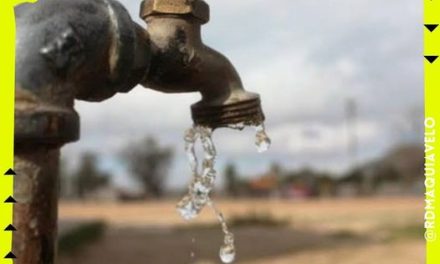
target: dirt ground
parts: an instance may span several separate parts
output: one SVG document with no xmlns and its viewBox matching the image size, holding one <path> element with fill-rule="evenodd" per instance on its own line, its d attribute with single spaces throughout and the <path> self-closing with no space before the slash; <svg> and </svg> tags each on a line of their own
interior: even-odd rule
<svg viewBox="0 0 440 264">
<path fill-rule="evenodd" d="M 293 264 L 423 264 L 425 257 L 425 245 L 422 232 L 423 210 L 423 199 L 411 197 L 395 198 L 344 199 L 299 201 L 277 200 L 227 200 L 219 202 L 218 206 L 223 212 L 227 220 L 257 212 L 268 214 L 274 219 L 288 220 L 288 225 L 284 226 L 247 225 L 232 228 L 236 238 L 237 254 L 237 263 L 250 264 Z M 60 219 L 90 220 L 101 219 L 109 225 L 103 238 L 69 255 L 60 256 L 58 264 L 95 264 L 100 263 L 123 264 L 152 263 L 157 264 L 220 263 L 217 256 L 222 237 L 220 227 L 212 224 L 216 221 L 208 207 L 195 222 L 185 223 L 175 211 L 175 201 L 124 204 L 104 203 L 62 203 L 60 207 Z"/>
</svg>

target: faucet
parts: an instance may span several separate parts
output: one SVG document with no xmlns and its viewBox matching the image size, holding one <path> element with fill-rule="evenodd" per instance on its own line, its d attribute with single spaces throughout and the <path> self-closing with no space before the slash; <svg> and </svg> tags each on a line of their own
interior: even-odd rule
<svg viewBox="0 0 440 264">
<path fill-rule="evenodd" d="M 259 96 L 254 93 L 246 92 L 243 88 L 242 82 L 235 68 L 227 58 L 218 52 L 203 44 L 201 37 L 201 25 L 209 21 L 210 16 L 208 3 L 200 0 L 144 0 L 141 5 L 140 17 L 148 24 L 147 30 L 151 46 L 152 56 L 150 70 L 141 84 L 145 86 L 159 91 L 171 93 L 192 92 L 200 92 L 203 99 L 191 106 L 193 123 L 214 128 L 239 123 L 254 125 L 261 123 L 265 119 L 261 109 Z"/>
<path fill-rule="evenodd" d="M 140 16 L 147 24 L 146 29 L 133 21 L 125 8 L 116 0 L 40 0 L 36 3 L 19 5 L 15 10 L 17 19 L 16 58 L 15 150 L 15 162 L 14 197 L 18 203 L 14 205 L 14 225 L 18 231 L 14 233 L 13 252 L 18 257 L 15 264 L 53 264 L 56 257 L 56 245 L 59 149 L 65 144 L 79 139 L 79 116 L 74 108 L 74 99 L 98 102 L 109 98 L 118 93 L 127 93 L 139 84 L 145 87 L 167 93 L 201 92 L 202 99 L 190 107 L 194 123 L 214 129 L 234 124 L 257 125 L 265 120 L 258 94 L 245 91 L 241 80 L 233 65 L 225 56 L 203 44 L 201 37 L 201 26 L 209 21 L 209 6 L 202 0 L 144 0 L 141 4 Z"/>
</svg>

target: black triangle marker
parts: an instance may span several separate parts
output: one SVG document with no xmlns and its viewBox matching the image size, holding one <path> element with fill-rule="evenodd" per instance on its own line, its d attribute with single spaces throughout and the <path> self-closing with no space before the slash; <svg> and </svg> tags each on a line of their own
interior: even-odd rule
<svg viewBox="0 0 440 264">
<path fill-rule="evenodd" d="M 430 63 L 432 63 L 439 57 L 437 56 L 424 56 L 426 60 L 427 59 Z"/>
<path fill-rule="evenodd" d="M 4 175 L 16 175 L 15 171 L 11 169 L 8 169 Z"/>
<path fill-rule="evenodd" d="M 17 201 L 11 196 L 10 196 L 3 202 L 6 203 L 17 203 Z"/>
<path fill-rule="evenodd" d="M 11 225 L 9 225 L 3 230 L 6 231 L 17 231 L 17 230 L 14 226 L 10 224 Z"/>
<path fill-rule="evenodd" d="M 3 258 L 8 259 L 16 259 L 16 256 L 11 252 L 10 252 Z"/>
<path fill-rule="evenodd" d="M 431 32 L 433 32 L 438 26 L 438 24 L 425 24 L 424 26 Z"/>
</svg>

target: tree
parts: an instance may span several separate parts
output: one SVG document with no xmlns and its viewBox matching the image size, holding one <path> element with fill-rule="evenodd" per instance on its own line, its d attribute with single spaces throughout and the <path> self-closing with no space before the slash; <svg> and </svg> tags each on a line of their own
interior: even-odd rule
<svg viewBox="0 0 440 264">
<path fill-rule="evenodd" d="M 239 184 L 240 184 L 235 165 L 232 163 L 228 163 L 230 164 L 227 164 L 224 171 L 225 181 L 225 188 L 228 194 L 233 196 L 237 196 L 239 191 Z"/>
<path fill-rule="evenodd" d="M 95 154 L 91 153 L 84 153 L 81 158 L 81 161 L 78 170 L 74 176 L 74 182 L 76 194 L 79 198 L 85 198 L 86 194 L 91 192 L 101 187 L 109 184 L 110 175 L 101 171 L 97 167 L 97 158 Z"/>
<path fill-rule="evenodd" d="M 72 175 L 68 173 L 67 167 L 67 163 L 66 159 L 62 158 L 60 159 L 59 172 L 59 197 L 62 198 L 70 198 L 68 197 L 72 195 L 72 187 L 73 189 L 72 182 Z"/>
<path fill-rule="evenodd" d="M 275 174 L 276 175 L 278 176 L 276 177 L 281 177 L 283 173 L 283 169 L 281 165 L 280 164 L 276 162 L 272 162 L 272 163 L 270 167 L 270 172 Z"/>
<path fill-rule="evenodd" d="M 172 160 L 173 152 L 171 148 L 160 146 L 156 139 L 147 136 L 145 139 L 130 145 L 123 151 L 123 157 L 127 163 L 134 179 L 141 184 L 146 194 L 150 195 L 156 198 L 162 197 L 164 193 L 164 182 L 168 173 L 168 169 Z"/>
</svg>

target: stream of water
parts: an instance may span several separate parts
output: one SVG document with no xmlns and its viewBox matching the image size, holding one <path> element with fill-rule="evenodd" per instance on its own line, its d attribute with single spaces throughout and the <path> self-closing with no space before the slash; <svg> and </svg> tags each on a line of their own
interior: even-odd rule
<svg viewBox="0 0 440 264">
<path fill-rule="evenodd" d="M 212 129 L 201 126 L 194 126 L 185 131 L 184 137 L 185 145 L 185 150 L 190 166 L 192 173 L 192 181 L 188 189 L 188 192 L 177 205 L 177 210 L 184 219 L 189 221 L 197 217 L 204 207 L 207 205 L 211 208 L 221 225 L 224 236 L 224 244 L 220 247 L 219 256 L 223 263 L 232 263 L 235 258 L 234 236 L 229 230 L 227 224 L 223 215 L 212 200 L 209 195 L 214 186 L 216 175 L 215 166 L 216 150 L 212 138 Z M 259 153 L 263 152 L 269 149 L 271 142 L 265 131 L 264 123 L 255 127 L 256 131 L 255 144 Z M 196 154 L 195 147 L 197 142 L 201 143 L 203 150 L 203 159 L 201 169 L 199 169 L 199 161 Z M 241 130 L 246 126 L 243 124 L 235 124 L 228 127 L 235 129 Z"/>
</svg>

